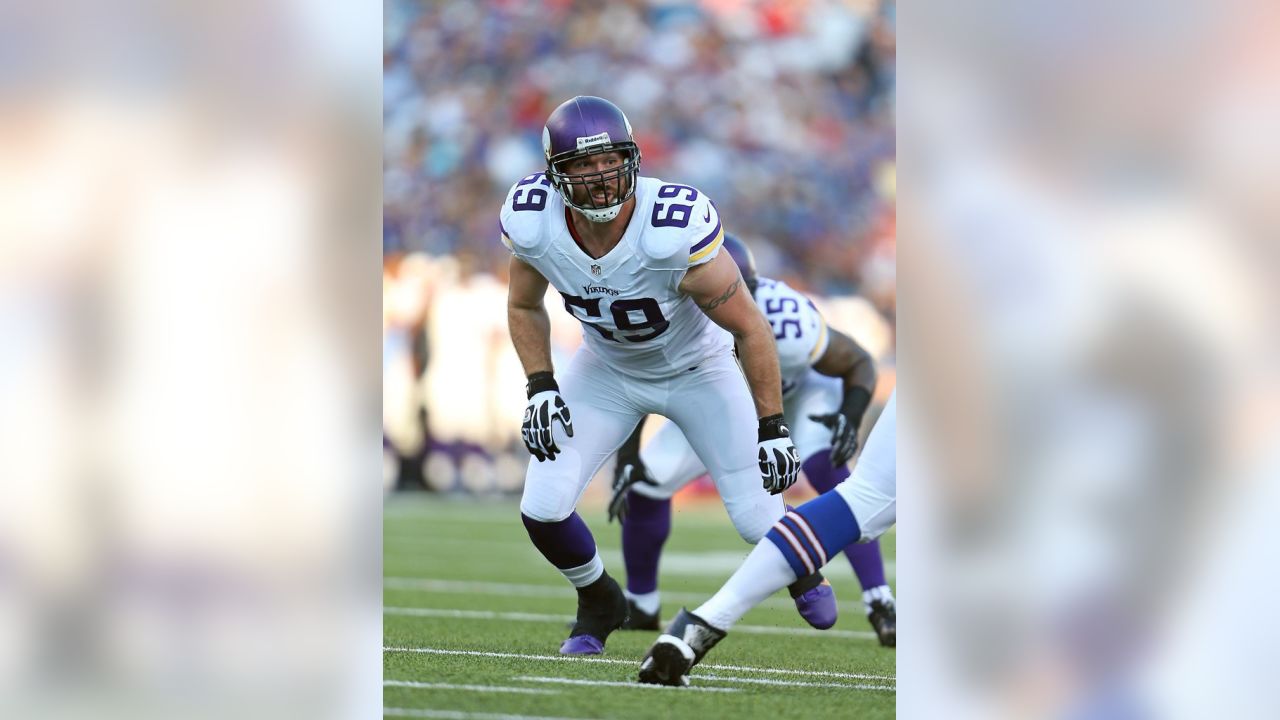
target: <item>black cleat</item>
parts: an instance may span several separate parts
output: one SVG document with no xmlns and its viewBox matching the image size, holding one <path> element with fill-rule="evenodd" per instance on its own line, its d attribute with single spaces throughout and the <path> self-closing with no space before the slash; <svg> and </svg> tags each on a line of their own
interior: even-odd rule
<svg viewBox="0 0 1280 720">
<path fill-rule="evenodd" d="M 713 627 L 686 609 L 682 609 L 663 634 L 653 644 L 642 661 L 638 677 L 639 683 L 658 684 L 681 687 L 689 684 L 688 673 L 705 655 L 716 644 L 725 637 L 726 633 Z"/>
<path fill-rule="evenodd" d="M 628 602 L 621 588 L 606 572 L 595 582 L 578 590 L 578 606 L 576 620 L 570 632 L 570 636 L 561 646 L 559 653 L 569 655 L 583 655 L 602 654 L 607 637 L 626 622 L 628 615 Z"/>
<path fill-rule="evenodd" d="M 687 644 L 678 638 L 664 634 L 659 637 L 643 659 L 639 670 L 638 679 L 639 683 L 684 687 L 689 685 L 688 673 L 693 664 L 694 653 Z"/>
<path fill-rule="evenodd" d="M 646 613 L 638 608 L 632 600 L 628 599 L 628 607 L 629 617 L 622 625 L 620 629 L 625 630 L 637 630 L 656 631 L 660 629 L 660 611 L 653 614 Z"/>
<path fill-rule="evenodd" d="M 868 607 L 868 619 L 874 630 L 882 647 L 896 648 L 896 610 L 893 601 L 873 600 Z"/>
</svg>

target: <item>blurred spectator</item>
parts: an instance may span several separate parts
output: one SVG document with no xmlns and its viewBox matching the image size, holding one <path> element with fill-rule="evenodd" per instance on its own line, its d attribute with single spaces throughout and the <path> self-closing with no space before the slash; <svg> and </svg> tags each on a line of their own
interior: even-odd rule
<svg viewBox="0 0 1280 720">
<path fill-rule="evenodd" d="M 496 240 L 496 211 L 512 181 L 542 168 L 541 128 L 550 110 L 574 94 L 607 96 L 628 112 L 644 152 L 643 174 L 690 183 L 711 194 L 736 232 L 764 236 L 784 244 L 767 273 L 800 281 L 807 291 L 848 294 L 880 279 L 880 250 L 893 201 L 877 178 L 895 161 L 893 3 L 824 0 L 746 3 L 732 1 L 591 3 L 566 1 L 416 2 L 394 0 L 387 5 L 384 100 L 385 243 L 390 248 L 440 255 L 469 250 L 482 270 L 507 263 L 507 253 Z M 875 297 L 882 310 L 889 297 Z"/>
</svg>

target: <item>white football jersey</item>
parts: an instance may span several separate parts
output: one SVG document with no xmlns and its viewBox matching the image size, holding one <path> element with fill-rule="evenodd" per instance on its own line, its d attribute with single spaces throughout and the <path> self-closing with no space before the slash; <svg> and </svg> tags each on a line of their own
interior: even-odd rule
<svg viewBox="0 0 1280 720">
<path fill-rule="evenodd" d="M 768 320 L 774 332 L 782 379 L 782 391 L 785 396 L 796 388 L 815 362 L 825 353 L 828 343 L 828 332 L 826 323 L 819 311 L 805 296 L 781 281 L 760 277 L 755 295 L 755 301 Z"/>
<path fill-rule="evenodd" d="M 715 353 L 726 352 L 732 345 L 732 336 L 710 320 L 689 296 L 677 290 L 688 268 L 710 261 L 720 250 L 724 233 L 718 213 L 708 197 L 692 187 L 640 176 L 637 182 L 635 211 L 620 242 L 602 258 L 591 259 L 571 236 L 565 202 L 541 172 L 524 178 L 512 187 L 500 213 L 501 240 L 514 255 L 541 273 L 563 297 L 565 309 L 582 322 L 585 347 L 622 372 L 641 379 L 656 379 L 687 371 Z"/>
</svg>

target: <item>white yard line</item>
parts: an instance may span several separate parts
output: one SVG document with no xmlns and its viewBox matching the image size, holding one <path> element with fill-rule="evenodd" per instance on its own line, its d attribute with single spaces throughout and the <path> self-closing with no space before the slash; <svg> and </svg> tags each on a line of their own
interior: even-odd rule
<svg viewBox="0 0 1280 720">
<path fill-rule="evenodd" d="M 383 613 L 390 615 L 485 620 L 504 620 L 568 624 L 574 621 L 574 616 L 563 615 L 509 612 L 425 608 L 384 607 Z M 746 625 L 736 625 L 732 631 L 746 634 L 819 637 L 876 640 L 875 633 L 868 631 L 820 630 L 809 628 L 794 628 Z"/>
<path fill-rule="evenodd" d="M 455 593 L 554 598 L 576 598 L 576 591 L 567 585 L 549 585 L 450 580 L 426 578 L 388 577 L 383 580 L 384 589 L 441 593 Z M 662 591 L 662 599 L 675 603 L 696 606 L 709 598 L 712 593 L 672 592 Z M 794 602 L 788 598 L 776 597 L 763 601 L 758 607 L 777 609 L 794 609 Z M 839 611 L 854 613 L 863 618 L 864 607 L 861 601 L 837 601 Z"/>
<path fill-rule="evenodd" d="M 384 535 L 383 557 L 400 563 L 431 557 L 433 550 L 442 547 L 465 547 L 476 550 L 499 551 L 532 561 L 539 561 L 540 557 L 535 548 L 526 540 L 477 539 L 455 536 L 436 538 L 413 537 L 404 535 Z M 719 575 L 726 579 L 738 568 L 750 550 L 750 545 L 739 551 L 718 550 L 698 552 L 668 551 L 662 555 L 661 572 L 665 575 L 684 577 L 705 577 L 709 575 Z M 607 567 L 623 567 L 623 559 L 620 549 L 600 548 L 598 552 Z M 826 573 L 852 579 L 847 561 L 836 559 L 832 560 Z M 896 567 L 893 561 L 885 561 L 886 577 L 892 580 L 896 575 Z"/>
<path fill-rule="evenodd" d="M 425 709 L 391 708 L 383 707 L 383 715 L 393 717 L 408 717 L 431 718 L 442 720 L 589 720 L 578 718 L 566 718 L 543 716 L 533 716 L 455 711 L 451 710 Z"/>
<path fill-rule="evenodd" d="M 738 688 L 726 688 L 695 686 L 691 686 L 680 688 L 673 686 L 645 684 L 637 682 L 609 681 L 604 681 L 550 677 L 526 676 L 519 676 L 511 679 L 523 681 L 585 686 L 601 686 L 643 689 L 659 689 L 710 692 L 739 692 Z"/>
<path fill-rule="evenodd" d="M 528 659 L 532 660 L 632 665 L 638 667 L 638 661 L 607 658 L 555 655 L 542 655 L 465 650 L 423 647 L 384 647 L 383 652 L 394 653 L 398 652 L 479 657 Z M 713 664 L 704 663 L 697 666 L 703 670 L 712 670 L 822 677 L 846 679 L 896 682 L 896 678 L 891 676 L 823 671 L 797 670 L 793 669 Z"/>
<path fill-rule="evenodd" d="M 397 687 L 419 689 L 462 690 L 480 692 L 490 692 L 545 695 L 550 694 L 558 694 L 559 691 L 537 688 L 458 684 L 444 683 L 431 683 L 411 681 L 387 680 L 383 682 L 383 687 Z"/>
<path fill-rule="evenodd" d="M 748 678 L 696 673 L 690 676 L 694 680 L 702 680 L 722 682 L 802 687 L 813 687 L 836 688 L 860 690 L 875 690 L 896 692 L 896 687 L 888 685 L 855 684 L 820 682 L 783 680 L 764 678 Z"/>
</svg>

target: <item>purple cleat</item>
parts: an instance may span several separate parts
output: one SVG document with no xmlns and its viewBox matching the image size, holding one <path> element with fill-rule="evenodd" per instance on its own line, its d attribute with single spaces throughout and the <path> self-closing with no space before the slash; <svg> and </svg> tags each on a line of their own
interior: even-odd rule
<svg viewBox="0 0 1280 720">
<path fill-rule="evenodd" d="M 829 583 L 824 579 L 820 584 L 794 598 L 795 605 L 799 613 L 812 627 L 822 630 L 828 629 L 836 623 L 838 616 L 835 594 Z"/>
<path fill-rule="evenodd" d="M 569 638 L 563 642 L 560 650 L 560 654 L 569 655 L 596 655 L 603 654 L 604 650 L 604 643 L 599 639 L 591 635 L 577 635 Z"/>
</svg>

